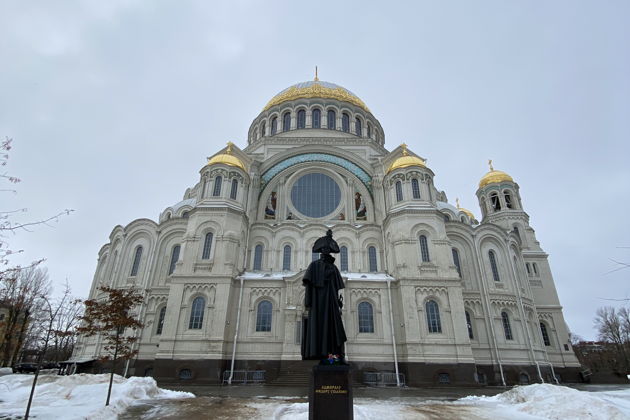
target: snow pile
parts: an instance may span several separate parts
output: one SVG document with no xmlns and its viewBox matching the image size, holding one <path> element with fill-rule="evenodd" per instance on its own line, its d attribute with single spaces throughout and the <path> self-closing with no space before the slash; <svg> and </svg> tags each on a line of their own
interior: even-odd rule
<svg viewBox="0 0 630 420">
<path fill-rule="evenodd" d="M 110 374 L 79 374 L 69 376 L 39 375 L 31 410 L 31 415 L 40 419 L 83 419 L 87 418 L 97 420 L 114 419 L 132 403 L 137 400 L 183 398 L 191 398 L 195 396 L 190 393 L 165 390 L 158 387 L 154 379 L 149 377 L 133 377 L 126 379 L 118 375 L 114 375 L 114 382 L 109 406 L 105 408 L 105 403 Z M 14 374 L 0 377 L 0 418 L 24 415 L 34 376 Z"/>
<path fill-rule="evenodd" d="M 528 414 L 536 418 L 553 420 L 568 419 L 610 420 L 630 418 L 630 394 L 627 390 L 608 392 L 585 392 L 562 386 L 547 384 L 535 384 L 526 386 L 519 386 L 501 394 L 491 397 L 467 397 L 456 401 L 460 403 L 477 405 L 487 409 L 497 409 L 505 413 L 509 411 L 515 414 L 519 412 Z"/>
</svg>

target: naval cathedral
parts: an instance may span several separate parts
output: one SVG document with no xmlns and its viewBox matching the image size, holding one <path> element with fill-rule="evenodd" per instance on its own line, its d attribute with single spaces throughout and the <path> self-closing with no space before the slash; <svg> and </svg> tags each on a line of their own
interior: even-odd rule
<svg viewBox="0 0 630 420">
<path fill-rule="evenodd" d="M 492 168 L 480 178 L 476 192 L 481 216 L 448 201 L 445 193 L 434 184 L 435 174 L 423 158 L 403 144 L 388 152 L 383 127 L 362 100 L 346 88 L 317 79 L 293 85 L 274 96 L 250 125 L 246 148 L 229 143 L 200 168 L 198 182 L 186 190 L 181 200 L 163 210 L 156 221 L 144 218 L 114 228 L 100 252 L 89 298 L 99 298 L 98 285 L 124 288 L 134 285 L 145 293 L 144 303 L 135 310 L 145 325 L 138 333 L 137 354 L 128 373 L 169 382 L 216 383 L 237 378 L 235 373 L 252 372 L 259 381 L 281 384 L 303 379 L 313 362 L 300 361 L 304 292 L 302 277 L 309 263 L 320 256 L 312 252 L 313 243 L 331 227 L 341 250 L 335 262 L 345 281 L 343 319 L 348 340 L 344 349 L 358 383 L 390 373 L 408 385 L 485 384 L 494 385 L 577 380 L 579 364 L 575 358 L 547 257 L 536 238 L 517 183 L 508 173 Z M 100 337 L 80 338 L 72 360 L 85 368 L 104 351 Z"/>
</svg>

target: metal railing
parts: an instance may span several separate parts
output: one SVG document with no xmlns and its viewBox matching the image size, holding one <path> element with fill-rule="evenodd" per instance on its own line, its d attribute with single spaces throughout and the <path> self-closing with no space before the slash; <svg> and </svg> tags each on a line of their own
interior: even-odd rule
<svg viewBox="0 0 630 420">
<path fill-rule="evenodd" d="M 363 382 L 368 385 L 375 386 L 397 386 L 396 373 L 394 372 L 363 372 Z M 405 386 L 405 375 L 402 373 L 398 373 L 398 380 L 401 386 Z"/>
<path fill-rule="evenodd" d="M 252 371 L 248 370 L 235 370 L 233 373 L 231 383 L 234 384 L 236 383 L 241 384 L 257 384 L 265 382 L 265 378 L 266 370 L 256 370 Z M 227 370 L 223 372 L 223 379 L 222 383 L 227 384 L 230 377 L 231 371 Z"/>
</svg>

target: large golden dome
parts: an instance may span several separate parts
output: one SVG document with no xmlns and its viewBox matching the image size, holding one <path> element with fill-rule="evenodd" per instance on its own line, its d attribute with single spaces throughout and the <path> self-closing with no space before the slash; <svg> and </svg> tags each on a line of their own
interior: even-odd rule
<svg viewBox="0 0 630 420">
<path fill-rule="evenodd" d="M 225 153 L 218 154 L 213 157 L 208 161 L 208 165 L 217 164 L 222 163 L 231 166 L 237 167 L 245 171 L 245 167 L 241 160 L 232 154 L 233 143 L 228 141 L 228 145 Z"/>
<path fill-rule="evenodd" d="M 415 156 L 410 155 L 407 150 L 407 145 L 403 143 L 401 146 L 403 150 L 402 152 L 402 156 L 395 160 L 389 168 L 387 172 L 388 173 L 396 169 L 409 167 L 412 166 L 426 167 L 425 161 Z"/>
<path fill-rule="evenodd" d="M 279 93 L 271 99 L 263 109 L 265 111 L 276 105 L 289 101 L 306 98 L 320 98 L 333 99 L 351 103 L 359 107 L 368 112 L 370 112 L 365 103 L 352 92 L 340 86 L 333 83 L 322 81 L 316 78 L 315 80 L 300 83 L 293 85 Z"/>
<path fill-rule="evenodd" d="M 514 182 L 512 177 L 506 173 L 502 171 L 494 170 L 492 164 L 492 160 L 489 160 L 490 171 L 484 175 L 481 179 L 479 183 L 479 188 L 483 188 L 487 185 L 494 183 L 509 182 Z"/>
</svg>

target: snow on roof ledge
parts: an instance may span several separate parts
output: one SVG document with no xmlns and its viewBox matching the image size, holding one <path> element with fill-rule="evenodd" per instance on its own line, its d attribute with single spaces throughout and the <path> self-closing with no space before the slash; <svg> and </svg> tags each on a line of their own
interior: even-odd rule
<svg viewBox="0 0 630 420">
<path fill-rule="evenodd" d="M 250 280 L 283 280 L 287 278 L 295 276 L 299 272 L 291 271 L 283 271 L 281 272 L 245 272 L 241 275 L 237 277 L 237 279 Z M 391 276 L 385 273 L 371 273 L 349 272 L 342 272 L 341 275 L 345 280 L 354 281 L 366 281 L 379 282 L 394 281 L 395 279 Z"/>
</svg>

